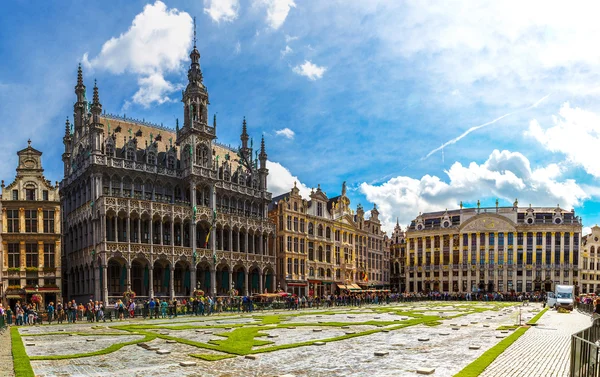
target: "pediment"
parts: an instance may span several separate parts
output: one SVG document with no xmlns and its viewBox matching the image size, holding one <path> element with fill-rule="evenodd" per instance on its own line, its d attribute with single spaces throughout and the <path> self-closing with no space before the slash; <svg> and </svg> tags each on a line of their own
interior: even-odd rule
<svg viewBox="0 0 600 377">
<path fill-rule="evenodd" d="M 515 227 L 510 220 L 498 215 L 485 214 L 476 216 L 466 221 L 461 227 L 460 232 L 512 232 L 516 231 Z"/>
</svg>

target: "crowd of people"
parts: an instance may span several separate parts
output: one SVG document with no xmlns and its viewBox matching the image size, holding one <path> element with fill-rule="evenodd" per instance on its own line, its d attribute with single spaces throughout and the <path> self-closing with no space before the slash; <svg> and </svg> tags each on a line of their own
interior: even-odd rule
<svg viewBox="0 0 600 377">
<path fill-rule="evenodd" d="M 178 301 L 155 298 L 140 300 L 123 298 L 105 308 L 104 302 L 89 300 L 88 304 L 78 303 L 74 300 L 55 304 L 51 301 L 43 310 L 38 304 L 17 302 L 13 307 L 3 307 L 0 303 L 0 314 L 8 325 L 32 325 L 43 322 L 74 323 L 80 321 L 97 322 L 109 320 L 122 320 L 139 316 L 150 319 L 173 318 L 182 315 L 206 316 L 226 312 L 250 312 L 258 308 L 264 309 L 273 308 L 273 301 L 265 302 L 251 296 L 223 296 L 213 297 L 206 295 Z M 318 296 L 283 295 L 276 301 L 286 309 L 292 310 L 339 306 L 380 305 L 401 302 L 428 301 L 489 301 L 544 302 L 546 298 L 544 292 L 522 293 L 445 293 L 436 292 L 418 293 L 361 292 L 343 292 Z M 596 307 L 596 300 L 591 297 L 582 297 L 583 303 L 593 303 Z"/>
</svg>

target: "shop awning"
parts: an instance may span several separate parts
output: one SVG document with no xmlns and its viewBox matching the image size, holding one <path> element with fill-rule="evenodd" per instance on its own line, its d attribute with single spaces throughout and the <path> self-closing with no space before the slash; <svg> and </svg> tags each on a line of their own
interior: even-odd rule
<svg viewBox="0 0 600 377">
<path fill-rule="evenodd" d="M 344 290 L 348 289 L 347 288 L 347 287 L 348 286 L 339 284 L 337 285 L 339 289 Z"/>
<path fill-rule="evenodd" d="M 305 286 L 308 284 L 306 283 L 287 283 L 287 286 Z"/>
<path fill-rule="evenodd" d="M 5 298 L 12 299 L 22 299 L 23 297 L 23 295 L 9 294 L 5 296 L 7 297 Z"/>
</svg>

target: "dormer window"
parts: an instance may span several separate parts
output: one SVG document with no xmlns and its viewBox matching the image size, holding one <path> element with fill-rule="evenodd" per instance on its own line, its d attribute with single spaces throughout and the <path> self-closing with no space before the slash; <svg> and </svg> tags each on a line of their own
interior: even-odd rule
<svg viewBox="0 0 600 377">
<path fill-rule="evenodd" d="M 31 201 L 35 200 L 35 189 L 26 189 L 26 200 Z"/>
<path fill-rule="evenodd" d="M 175 169 L 175 160 L 174 156 L 170 155 L 167 160 L 167 165 L 168 169 Z"/>
<path fill-rule="evenodd" d="M 126 152 L 126 156 L 127 160 L 131 160 L 131 161 L 135 160 L 135 154 L 133 149 L 132 148 L 128 148 Z"/>
<path fill-rule="evenodd" d="M 317 216 L 321 216 L 322 218 L 323 214 L 323 204 L 321 203 L 317 203 Z"/>
<path fill-rule="evenodd" d="M 112 157 L 114 154 L 114 149 L 112 144 L 111 143 L 107 143 L 106 148 L 106 155 Z"/>
<path fill-rule="evenodd" d="M 151 152 L 151 153 L 148 154 L 147 160 L 148 164 L 153 165 L 157 164 L 156 163 L 156 158 L 155 154 Z"/>
</svg>

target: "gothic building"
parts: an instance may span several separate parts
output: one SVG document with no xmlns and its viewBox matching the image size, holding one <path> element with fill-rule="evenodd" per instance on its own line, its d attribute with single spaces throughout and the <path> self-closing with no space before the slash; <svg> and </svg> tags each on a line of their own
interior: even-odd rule
<svg viewBox="0 0 600 377">
<path fill-rule="evenodd" d="M 66 278 L 65 295 L 70 298 L 83 299 L 96 298 L 109 303 L 122 296 L 130 288 L 139 298 L 152 297 L 167 298 L 188 297 L 196 287 L 211 295 L 225 295 L 233 287 L 243 294 L 275 290 L 274 226 L 268 220 L 266 211 L 272 195 L 267 191 L 267 156 L 263 137 L 259 151 L 254 152 L 244 118 L 239 149 L 233 149 L 215 142 L 217 127 L 215 115 L 211 126 L 208 115 L 209 100 L 199 63 L 200 55 L 194 43 L 186 90 L 182 92 L 183 112 L 183 126 L 177 124 L 175 130 L 141 121 L 103 114 L 98 88 L 94 85 L 92 102 L 87 101 L 81 66 L 78 71 L 73 127 L 67 119 L 64 139 L 64 178 L 59 186 L 63 211 L 65 272 Z"/>
<path fill-rule="evenodd" d="M 0 185 L 0 234 L 2 257 L 0 261 L 1 275 L 0 289 L 4 304 L 14 305 L 18 301 L 31 303 L 33 294 L 40 294 L 42 308 L 50 302 L 61 300 L 61 260 L 60 255 L 61 245 L 60 208 L 58 182 L 54 185 L 44 177 L 41 159 L 42 153 L 32 147 L 30 140 L 28 146 L 17 152 L 18 158 L 17 174 L 13 182 L 6 185 L 3 180 Z"/>
</svg>

